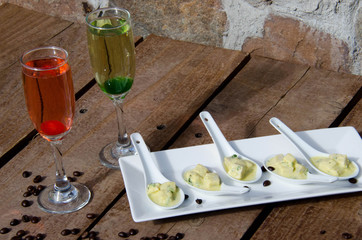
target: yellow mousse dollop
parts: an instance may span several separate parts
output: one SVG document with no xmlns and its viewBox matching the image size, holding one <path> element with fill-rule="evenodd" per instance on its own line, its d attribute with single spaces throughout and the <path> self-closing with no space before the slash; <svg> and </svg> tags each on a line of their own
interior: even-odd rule
<svg viewBox="0 0 362 240">
<path fill-rule="evenodd" d="M 299 164 L 293 155 L 288 153 L 284 156 L 283 154 L 279 154 L 267 161 L 267 165 L 268 169 L 279 175 L 287 178 L 296 179 L 306 179 L 308 170 L 305 166 Z"/>
<path fill-rule="evenodd" d="M 211 172 L 204 166 L 200 164 L 199 163 L 196 167 L 184 173 L 184 180 L 189 184 L 195 187 L 205 190 L 215 191 L 220 190 L 220 186 L 221 182 L 219 177 L 218 174 Z"/>
<path fill-rule="evenodd" d="M 161 206 L 168 207 L 175 206 L 180 200 L 179 188 L 176 186 L 175 182 L 166 182 L 161 184 L 159 183 L 153 183 L 148 185 L 147 188 L 147 194 L 152 201 L 157 204 Z"/>
<path fill-rule="evenodd" d="M 227 173 L 232 177 L 239 180 L 248 181 L 254 179 L 256 175 L 257 167 L 253 162 L 239 158 L 237 155 L 234 155 L 230 157 L 224 157 L 224 166 Z"/>
<path fill-rule="evenodd" d="M 327 157 L 323 157 L 317 156 L 310 159 L 314 166 L 315 166 L 320 170 L 323 172 L 333 176 L 340 177 L 345 177 L 349 176 L 355 172 L 356 168 L 347 157 L 346 155 L 342 154 L 331 154 Z"/>
</svg>

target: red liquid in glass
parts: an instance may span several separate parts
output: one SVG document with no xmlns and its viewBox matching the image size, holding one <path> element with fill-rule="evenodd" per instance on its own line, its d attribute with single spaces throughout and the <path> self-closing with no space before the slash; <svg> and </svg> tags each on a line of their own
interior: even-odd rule
<svg viewBox="0 0 362 240">
<path fill-rule="evenodd" d="M 70 130 L 72 124 L 74 113 L 74 108 L 75 102 L 73 85 L 70 67 L 63 59 L 57 58 L 49 58 L 30 61 L 26 63 L 29 67 L 41 69 L 43 71 L 34 70 L 23 67 L 22 75 L 26 101 L 29 114 L 32 121 L 37 131 L 45 138 L 50 141 L 62 139 L 66 133 Z"/>
</svg>

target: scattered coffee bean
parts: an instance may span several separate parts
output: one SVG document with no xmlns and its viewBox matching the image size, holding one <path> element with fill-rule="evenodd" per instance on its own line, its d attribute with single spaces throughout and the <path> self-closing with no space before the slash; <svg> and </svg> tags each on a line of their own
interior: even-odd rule
<svg viewBox="0 0 362 240">
<path fill-rule="evenodd" d="M 170 240 L 177 240 L 176 236 L 171 236 L 167 239 Z"/>
<path fill-rule="evenodd" d="M 266 167 L 269 169 L 267 170 L 274 171 L 275 169 L 275 168 L 271 166 Z"/>
<path fill-rule="evenodd" d="M 38 233 L 36 236 L 36 239 L 39 240 L 43 240 L 45 238 L 45 234 Z"/>
<path fill-rule="evenodd" d="M 34 215 L 31 219 L 31 222 L 35 224 L 39 222 L 40 220 L 40 218 L 35 216 Z"/>
<path fill-rule="evenodd" d="M 118 236 L 124 238 L 129 237 L 129 234 L 125 232 L 120 232 L 119 231 Z"/>
<path fill-rule="evenodd" d="M 79 113 L 80 112 L 82 114 L 87 112 L 89 110 L 85 109 L 80 109 Z"/>
<path fill-rule="evenodd" d="M 345 239 L 351 239 L 353 237 L 352 234 L 345 232 L 346 233 L 342 233 L 342 237 Z"/>
<path fill-rule="evenodd" d="M 196 138 L 200 138 L 204 135 L 201 133 L 196 133 L 195 136 Z"/>
<path fill-rule="evenodd" d="M 31 204 L 31 202 L 27 200 L 23 200 L 21 203 L 22 206 L 25 207 L 29 207 Z"/>
<path fill-rule="evenodd" d="M 10 229 L 5 227 L 5 228 L 0 229 L 0 234 L 5 234 L 11 231 L 10 230 Z"/>
<path fill-rule="evenodd" d="M 19 224 L 21 222 L 17 219 L 12 219 L 14 220 L 11 220 L 10 224 L 11 226 L 15 226 Z"/>
<path fill-rule="evenodd" d="M 261 167 L 262 172 L 266 172 L 266 170 L 264 166 Z"/>
<path fill-rule="evenodd" d="M 157 126 L 158 131 L 159 130 L 163 130 L 166 126 L 162 124 L 161 124 Z"/>
<path fill-rule="evenodd" d="M 36 189 L 31 193 L 35 196 L 38 196 L 40 193 L 41 192 L 37 189 Z"/>
<path fill-rule="evenodd" d="M 23 230 L 19 230 L 16 234 L 18 236 L 22 236 L 26 235 L 26 231 Z"/>
<path fill-rule="evenodd" d="M 33 240 L 36 238 L 34 236 L 30 235 L 27 236 L 23 239 L 26 240 Z"/>
<path fill-rule="evenodd" d="M 156 237 L 152 237 L 151 240 L 158 240 L 160 239 Z"/>
<path fill-rule="evenodd" d="M 202 203 L 202 199 L 197 199 L 195 200 L 197 204 L 201 204 Z"/>
<path fill-rule="evenodd" d="M 321 230 L 320 233 L 321 234 L 325 234 L 327 232 L 325 230 Z"/>
<path fill-rule="evenodd" d="M 97 238 L 92 236 L 93 237 L 89 237 L 89 240 L 97 240 Z"/>
<path fill-rule="evenodd" d="M 97 215 L 93 213 L 89 213 L 85 216 L 89 219 L 93 219 L 97 217 Z"/>
<path fill-rule="evenodd" d="M 73 235 L 77 235 L 80 231 L 80 229 L 76 228 L 75 228 L 71 230 L 71 234 Z"/>
<path fill-rule="evenodd" d="M 24 171 L 22 174 L 23 177 L 26 178 L 30 177 L 31 176 L 31 172 L 27 171 Z"/>
<path fill-rule="evenodd" d="M 76 178 L 72 177 L 67 177 L 68 181 L 71 182 L 75 182 L 76 180 Z"/>
<path fill-rule="evenodd" d="M 32 193 L 28 191 L 23 193 L 23 197 L 28 197 L 32 195 Z"/>
<path fill-rule="evenodd" d="M 129 232 L 130 235 L 136 235 L 138 232 L 138 230 L 136 229 L 130 229 Z"/>
<path fill-rule="evenodd" d="M 157 233 L 157 238 L 162 239 L 167 239 L 168 235 L 164 233 L 159 233 L 158 235 Z"/>
<path fill-rule="evenodd" d="M 189 195 L 185 194 L 185 200 L 189 198 Z"/>
<path fill-rule="evenodd" d="M 81 239 L 85 239 L 88 238 L 89 232 L 86 231 L 82 233 L 81 238 Z"/>
<path fill-rule="evenodd" d="M 29 185 L 27 188 L 28 193 L 29 192 L 32 192 L 36 189 L 35 186 Z"/>
<path fill-rule="evenodd" d="M 270 185 L 272 183 L 268 180 L 266 180 L 263 182 L 263 186 L 266 187 Z"/>
<path fill-rule="evenodd" d="M 97 235 L 97 232 L 93 231 L 90 231 L 88 236 L 89 238 L 94 237 L 98 236 Z"/>
<path fill-rule="evenodd" d="M 70 234 L 71 234 L 71 230 L 67 229 L 63 229 L 61 232 L 62 237 L 63 236 L 66 236 Z"/>
<path fill-rule="evenodd" d="M 33 180 L 34 183 L 38 183 L 42 181 L 42 177 L 39 175 L 37 175 Z"/>
<path fill-rule="evenodd" d="M 13 240 L 22 240 L 22 237 L 20 236 L 14 236 L 10 239 Z"/>
<path fill-rule="evenodd" d="M 27 215 L 23 215 L 22 217 L 22 221 L 25 222 L 29 222 L 30 221 L 30 217 Z"/>
<path fill-rule="evenodd" d="M 150 238 L 148 237 L 141 237 L 140 240 L 150 240 Z"/>
<path fill-rule="evenodd" d="M 357 183 L 357 179 L 355 178 L 351 178 L 347 180 L 349 181 L 349 182 L 353 184 Z"/>
<path fill-rule="evenodd" d="M 176 235 L 176 239 L 183 239 L 185 234 L 181 233 L 177 233 Z"/>
<path fill-rule="evenodd" d="M 84 174 L 78 171 L 74 171 L 73 174 L 73 176 L 78 177 Z"/>
<path fill-rule="evenodd" d="M 41 185 L 38 185 L 36 188 L 36 190 L 40 191 L 39 192 L 45 189 L 45 186 Z"/>
</svg>

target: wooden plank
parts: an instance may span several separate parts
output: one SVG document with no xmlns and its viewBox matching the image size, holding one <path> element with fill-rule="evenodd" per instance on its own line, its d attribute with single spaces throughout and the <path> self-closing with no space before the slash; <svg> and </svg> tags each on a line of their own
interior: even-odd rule
<svg viewBox="0 0 362 240">
<path fill-rule="evenodd" d="M 63 215 L 56 215 L 44 213 L 34 204 L 28 208 L 22 208 L 19 204 L 23 198 L 21 196 L 27 186 L 31 184 L 31 180 L 22 178 L 20 173 L 24 170 L 28 170 L 46 177 L 42 184 L 46 185 L 54 182 L 54 168 L 47 143 L 39 137 L 35 139 L 23 150 L 1 169 L 0 199 L 1 203 L 0 210 L 4 216 L 0 220 L 0 226 L 9 226 L 9 221 L 14 218 L 18 218 L 23 214 L 38 216 L 42 219 L 40 224 L 23 224 L 12 228 L 12 234 L 21 228 L 27 229 L 31 234 L 44 231 L 49 239 L 61 238 L 60 233 L 64 228 L 79 228 L 83 231 L 93 222 L 85 217 L 86 213 L 93 212 L 100 214 L 117 196 L 123 188 L 123 181 L 120 171 L 108 169 L 100 165 L 98 154 L 102 147 L 110 141 L 115 140 L 117 135 L 115 114 L 112 102 L 99 90 L 98 86 L 94 86 L 77 101 L 75 123 L 73 129 L 64 141 L 62 148 L 65 169 L 70 173 L 76 169 L 86 173 L 77 180 L 86 184 L 93 193 L 93 199 L 87 207 L 75 213 Z M 155 109 L 165 101 L 168 97 L 182 81 L 192 81 L 195 72 L 199 68 L 218 68 L 209 70 L 216 74 L 208 77 L 200 78 L 208 93 L 210 88 L 215 87 L 214 82 L 221 83 L 228 74 L 244 59 L 245 55 L 240 52 L 213 48 L 190 43 L 181 42 L 155 36 L 150 36 L 136 48 L 136 73 L 135 84 L 125 102 L 126 121 L 130 129 L 138 130 L 140 125 L 145 126 L 145 122 L 150 115 L 158 113 Z M 223 55 L 227 60 L 224 65 L 214 66 L 216 52 Z M 186 96 L 183 105 L 191 109 L 195 106 L 195 99 Z M 171 84 L 171 89 L 162 93 L 155 91 L 150 95 L 150 89 L 167 89 Z M 147 136 L 145 140 L 155 146 L 158 140 Z M 104 235 L 102 239 L 114 239 L 114 235 L 110 236 Z M 87 109 L 85 113 L 80 113 L 80 109 Z M 7 195 L 13 195 L 13 199 L 6 198 Z M 162 100 L 160 103 L 154 104 L 157 99 Z M 180 126 L 175 124 L 173 132 Z M 105 223 L 104 228 L 109 228 L 109 224 Z M 167 121 L 167 126 L 172 126 Z M 121 219 L 118 224 L 123 224 Z M 29 198 L 34 201 L 35 197 Z"/>
<path fill-rule="evenodd" d="M 287 92 L 307 71 L 308 67 L 261 58 L 256 58 L 251 60 L 241 71 L 206 108 L 212 113 L 229 139 L 236 139 L 247 137 L 253 130 L 252 125 L 260 119 L 278 102 L 279 98 Z M 127 231 L 131 228 L 139 229 L 139 237 L 146 236 L 152 237 L 160 233 L 167 233 L 174 236 L 177 232 L 185 233 L 186 239 L 240 239 L 263 208 L 259 206 L 206 213 L 155 221 L 151 221 L 140 223 L 134 223 L 131 218 L 127 199 L 122 198 L 99 223 L 95 226 L 94 230 L 100 233 L 100 238 L 113 239 L 119 231 Z M 182 147 L 212 142 L 198 117 L 177 140 L 171 147 Z M 155 121 L 152 117 L 154 113 L 139 126 L 143 127 L 146 121 L 150 123 L 150 128 L 155 129 L 156 124 L 163 124 L 167 127 L 169 126 L 167 113 L 173 113 L 174 109 L 180 108 L 186 115 L 187 111 L 182 110 L 182 104 L 170 100 L 176 107 L 166 109 L 159 105 L 166 113 L 164 114 L 156 109 L 155 113 L 160 117 Z M 146 142 L 151 145 L 151 149 L 159 144 L 154 145 L 153 141 L 164 141 L 157 136 L 164 131 L 153 130 Z M 203 137 L 197 139 L 194 133 L 203 133 Z M 112 229 L 106 226 L 110 224 L 120 226 Z M 182 116 L 174 116 L 174 122 Z"/>
<path fill-rule="evenodd" d="M 15 63 L 19 61 L 19 58 L 23 52 L 40 46 L 47 40 L 48 40 L 72 24 L 71 22 L 56 17 L 52 17 L 11 4 L 4 4 L 0 6 L 0 23 L 1 21 L 0 30 L 0 72 Z"/>
</svg>

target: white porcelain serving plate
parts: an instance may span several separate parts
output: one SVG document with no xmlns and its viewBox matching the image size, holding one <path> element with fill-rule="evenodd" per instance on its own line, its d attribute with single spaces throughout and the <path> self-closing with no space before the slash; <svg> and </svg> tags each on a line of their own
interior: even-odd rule
<svg viewBox="0 0 362 240">
<path fill-rule="evenodd" d="M 148 201 L 145 192 L 144 179 L 141 162 L 137 155 L 127 157 L 119 159 L 120 166 L 126 189 L 132 216 L 135 222 L 139 222 L 204 212 L 240 207 L 276 202 L 324 196 L 362 191 L 362 180 L 361 173 L 355 177 L 358 181 L 355 185 L 347 181 L 337 181 L 333 183 L 329 183 L 302 185 L 291 184 L 276 177 L 267 172 L 263 172 L 261 179 L 254 183 L 246 184 L 251 188 L 250 192 L 237 196 L 215 196 L 205 195 L 189 187 L 182 177 L 182 172 L 185 167 L 199 163 L 214 169 L 221 173 L 223 169 L 218 169 L 219 154 L 214 144 L 203 145 L 155 152 L 151 153 L 159 167 L 160 171 L 168 178 L 184 189 L 185 194 L 189 196 L 180 207 L 170 210 L 163 210 L 155 207 Z M 361 168 L 362 164 L 362 141 L 357 131 L 352 127 L 341 127 L 297 132 L 301 138 L 317 149 L 325 152 L 347 154 L 348 158 L 354 160 Z M 284 154 L 289 153 L 293 154 L 297 160 L 307 166 L 301 155 L 289 141 L 280 135 L 276 135 L 232 141 L 229 143 L 237 150 L 257 161 L 261 166 L 264 160 L 280 153 Z M 242 187 L 246 185 L 225 177 L 224 181 L 228 184 Z M 269 180 L 271 185 L 264 187 L 262 182 Z M 195 199 L 202 199 L 202 204 L 196 204 Z M 313 172 L 313 168 L 309 167 L 309 171 Z"/>
</svg>

